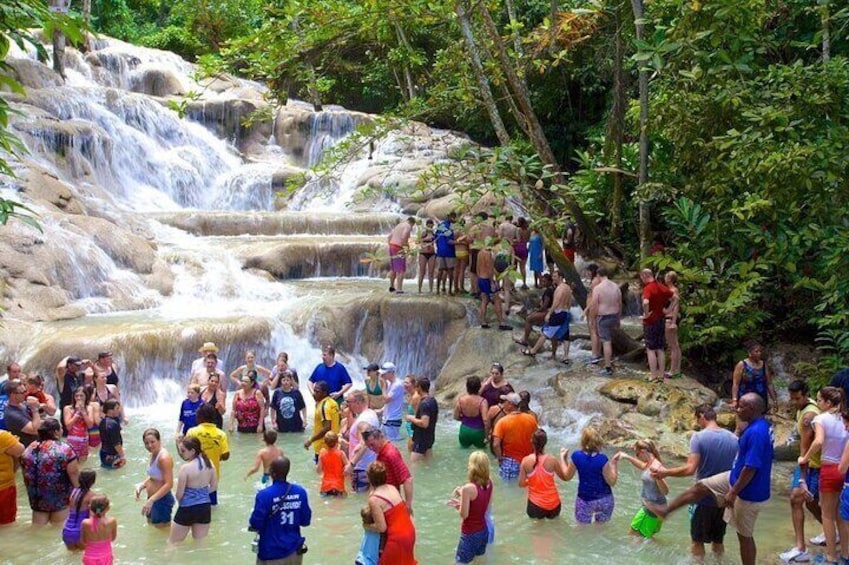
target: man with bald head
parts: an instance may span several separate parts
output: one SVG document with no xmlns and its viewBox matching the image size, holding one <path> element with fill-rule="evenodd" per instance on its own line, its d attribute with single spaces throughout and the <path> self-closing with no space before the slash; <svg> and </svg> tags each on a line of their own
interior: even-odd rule
<svg viewBox="0 0 849 565">
<path fill-rule="evenodd" d="M 725 506 L 724 520 L 737 531 L 743 565 L 754 565 L 756 561 L 756 547 L 753 535 L 758 514 L 770 496 L 770 479 L 773 456 L 773 443 L 771 426 L 763 416 L 765 405 L 764 399 L 755 393 L 747 393 L 740 398 L 737 407 L 737 417 L 742 423 L 747 424 L 739 440 L 737 457 L 731 470 L 708 477 L 699 481 L 669 503 L 665 509 L 648 504 L 649 510 L 663 518 L 682 506 L 695 502 L 705 496 L 712 495 L 720 506 Z"/>
</svg>

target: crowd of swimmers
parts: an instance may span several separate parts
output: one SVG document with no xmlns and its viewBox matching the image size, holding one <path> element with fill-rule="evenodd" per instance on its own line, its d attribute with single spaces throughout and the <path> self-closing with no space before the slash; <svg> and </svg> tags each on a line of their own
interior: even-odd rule
<svg viewBox="0 0 849 565">
<path fill-rule="evenodd" d="M 187 392 L 177 415 L 176 451 L 183 463 L 178 470 L 157 429 L 145 429 L 141 437 L 150 457 L 144 480 L 134 488 L 150 525 L 167 530 L 171 544 L 208 535 L 221 479 L 221 465 L 230 458 L 228 433 L 262 434 L 263 443 L 244 478 L 263 472 L 249 523 L 257 533 L 257 563 L 300 563 L 307 550 L 301 528 L 309 526 L 312 514 L 305 489 L 288 480 L 290 461 L 276 445 L 278 433 L 302 433 L 320 479 L 320 495 L 334 497 L 364 493 L 362 544 L 355 563 L 415 564 L 414 476 L 401 453 L 406 447 L 411 463 L 432 457 L 439 409 L 427 377 L 398 378 L 393 362 L 364 366 L 365 389 L 356 388 L 332 346 L 323 347 L 322 360 L 303 384 L 283 353 L 271 370 L 257 364 L 254 352 L 246 352 L 244 364 L 226 375 L 218 366 L 215 343 L 205 343 L 188 379 Z M 664 520 L 678 508 L 693 503 L 690 525 L 693 555 L 703 558 L 708 544 L 715 555 L 723 553 L 726 523 L 737 532 L 743 564 L 756 563 L 754 532 L 757 516 L 769 498 L 773 450 L 770 423 L 763 417 L 775 396 L 760 344 L 751 344 L 747 357 L 735 367 L 732 404 L 737 412 L 737 433 L 719 427 L 713 406 L 696 406 L 693 420 L 699 430 L 691 439 L 689 459 L 681 466 L 667 467 L 652 440 L 637 440 L 632 451 L 606 456 L 599 432 L 591 426 L 581 432 L 580 449 L 547 453 L 548 436 L 531 407 L 528 391 L 516 392 L 500 364 L 494 362 L 485 378 L 468 377 L 465 392 L 454 402 L 453 418 L 459 421 L 458 443 L 475 450 L 469 455 L 466 482 L 457 486 L 448 502 L 459 514 L 461 525 L 455 563 L 470 563 L 495 541 L 495 520 L 491 509 L 494 491 L 492 464 L 503 482 L 527 489 L 526 513 L 532 519 L 556 519 L 563 507 L 555 481 L 578 480 L 573 519 L 580 524 L 605 523 L 613 516 L 620 461 L 626 461 L 641 471 L 640 508 L 630 523 L 631 534 L 650 539 L 660 531 Z M 62 360 L 57 368 L 58 404 L 37 379 L 31 381 L 14 362 L 7 367 L 3 429 L 0 433 L 0 524 L 16 521 L 15 467 L 19 461 L 35 524 L 62 524 L 62 540 L 70 550 L 81 550 L 84 565 L 110 564 L 117 526 L 106 495 L 95 490 L 97 471 L 84 465 L 91 449 L 99 449 L 101 469 L 113 470 L 126 464 L 121 426 L 127 422 L 120 401 L 117 367 L 107 351 L 95 363 L 72 356 Z M 779 557 L 788 563 L 811 560 L 804 536 L 804 508 L 822 522 L 826 551 L 816 559 L 833 564 L 849 558 L 849 495 L 842 496 L 849 459 L 849 411 L 843 410 L 849 371 L 810 399 L 803 380 L 789 384 L 790 401 L 796 409 L 801 448 L 790 501 L 797 544 Z M 692 475 L 699 481 L 672 499 L 667 478 Z M 313 425 L 306 426 L 304 385 L 315 402 Z M 228 381 L 239 386 L 228 403 Z"/>
</svg>

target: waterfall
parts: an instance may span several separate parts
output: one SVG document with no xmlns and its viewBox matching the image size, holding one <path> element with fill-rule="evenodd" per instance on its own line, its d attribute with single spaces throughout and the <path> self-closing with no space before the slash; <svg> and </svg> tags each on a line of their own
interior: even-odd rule
<svg viewBox="0 0 849 565">
<path fill-rule="evenodd" d="M 422 303 L 388 304 L 383 277 L 388 265 L 362 258 L 383 251 L 387 231 L 397 223 L 399 206 L 388 198 L 374 202 L 369 212 L 352 214 L 348 209 L 362 185 L 392 187 L 415 182 L 414 170 L 446 153 L 461 139 L 421 127 L 421 139 L 392 134 L 356 157 L 336 173 L 317 178 L 295 194 L 286 213 L 275 212 L 281 181 L 314 165 L 369 116 L 332 107 L 318 113 L 295 101 L 274 114 L 274 123 L 243 128 L 242 117 L 265 104 L 263 86 L 231 78 L 197 81 L 194 66 L 171 54 L 102 37 L 88 54 L 66 49 L 67 82 L 36 60 L 35 50 L 11 47 L 8 59 L 27 84 L 27 94 L 6 96 L 15 112 L 9 127 L 25 144 L 28 154 L 10 161 L 20 177 L 3 181 L 3 194 L 22 201 L 39 214 L 44 235 L 11 224 L 2 228 L 0 261 L 13 256 L 7 290 L 17 307 L 5 313 L 8 326 L 0 347 L 4 357 L 22 362 L 28 370 L 51 375 L 58 361 L 68 355 L 92 356 L 111 349 L 120 368 L 125 401 L 131 406 L 160 402 L 162 395 L 180 395 L 200 343 L 216 341 L 225 371 L 239 366 L 247 349 L 256 350 L 259 362 L 270 366 L 279 352 L 286 351 L 304 379 L 320 361 L 320 344 L 332 341 L 356 381 L 365 358 L 393 359 L 402 371 L 435 376 L 449 353 L 441 335 L 457 325 L 456 305 L 442 305 L 422 314 Z M 186 118 L 180 118 L 163 100 L 190 91 L 202 92 L 203 99 L 190 104 Z M 356 311 L 364 299 L 365 313 Z"/>
</svg>

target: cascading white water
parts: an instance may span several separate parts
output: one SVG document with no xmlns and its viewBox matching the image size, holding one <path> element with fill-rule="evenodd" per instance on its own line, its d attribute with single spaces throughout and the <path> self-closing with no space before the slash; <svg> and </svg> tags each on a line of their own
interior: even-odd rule
<svg viewBox="0 0 849 565">
<path fill-rule="evenodd" d="M 147 403 L 170 386 L 153 384 L 159 379 L 185 379 L 193 343 L 215 338 L 222 346 L 222 364 L 231 369 L 239 364 L 246 349 L 255 349 L 268 365 L 279 351 L 287 350 L 297 363 L 316 364 L 320 358 L 317 346 L 310 341 L 317 330 L 307 321 L 303 335 L 296 335 L 288 321 L 325 299 L 320 291 L 316 296 L 244 270 L 243 260 L 255 243 L 280 242 L 282 253 L 298 237 L 192 235 L 148 217 L 149 213 L 222 210 L 232 213 L 274 210 L 273 177 L 282 167 L 293 168 L 284 148 L 276 145 L 246 161 L 228 140 L 220 139 L 203 125 L 179 117 L 156 98 L 137 92 L 143 73 L 154 70 L 176 76 L 186 89 L 199 86 L 192 76 L 194 68 L 176 56 L 107 39 L 96 42 L 94 51 L 85 56 L 69 48 L 66 62 L 69 78 L 63 87 L 30 87 L 26 99 L 12 97 L 12 105 L 23 110 L 11 124 L 30 152 L 16 167 L 24 173 L 33 164 L 54 175 L 89 208 L 119 224 L 124 220 L 147 230 L 142 236 L 156 242 L 155 257 L 166 265 L 172 278 L 166 297 L 148 288 L 145 277 L 126 268 L 79 227 L 62 220 L 54 211 L 35 203 L 45 229 L 45 241 L 67 243 L 67 255 L 47 279 L 67 292 L 71 303 L 89 313 L 89 317 L 71 322 L 59 334 L 70 336 L 92 335 L 90 339 L 115 350 L 116 357 L 129 374 L 125 382 L 132 403 Z M 331 183 L 335 192 L 320 204 L 308 189 L 290 208 L 338 215 L 352 201 L 362 175 L 373 165 L 404 162 L 398 140 L 391 136 L 371 152 L 352 162 Z M 310 134 L 303 150 L 307 164 L 316 164 L 328 148 L 350 133 L 364 116 L 337 109 L 309 115 Z M 366 276 L 378 271 L 355 255 L 324 261 L 317 246 L 315 262 L 305 261 L 296 276 Z M 406 370 L 436 374 L 437 360 L 411 354 L 402 333 L 414 330 L 404 327 L 385 334 L 399 336 L 383 341 L 385 354 L 396 359 Z M 42 350 L 55 334 L 47 330 L 16 354 L 22 361 Z M 331 235 L 338 246 L 355 245 L 373 252 L 369 237 L 382 242 L 384 235 L 358 236 L 362 241 Z M 369 233 L 382 233 L 397 220 L 367 219 Z M 354 357 L 341 356 L 355 375 L 365 360 L 360 352 Z M 95 328 L 110 324 L 124 328 L 119 340 Z M 330 235 L 337 223 L 345 234 L 358 233 L 335 219 L 324 228 Z M 35 59 L 32 51 L 14 50 L 10 58 Z M 310 237 L 314 218 L 309 222 L 296 221 Z M 207 91 L 210 100 L 222 100 L 231 95 Z M 151 340 L 173 340 L 168 346 L 151 347 Z M 49 364 L 38 369 L 51 371 Z"/>
</svg>

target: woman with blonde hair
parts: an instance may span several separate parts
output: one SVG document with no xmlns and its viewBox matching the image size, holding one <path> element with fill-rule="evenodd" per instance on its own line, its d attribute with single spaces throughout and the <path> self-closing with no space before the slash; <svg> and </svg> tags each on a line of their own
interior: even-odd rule
<svg viewBox="0 0 849 565">
<path fill-rule="evenodd" d="M 490 477 L 490 463 L 487 454 L 482 451 L 475 451 L 469 455 L 468 466 L 467 483 L 454 489 L 453 497 L 447 503 L 458 510 L 461 520 L 461 534 L 454 561 L 458 564 L 465 564 L 470 563 L 478 556 L 484 555 L 489 538 L 489 528 L 487 524 L 487 513 L 492 499 L 493 487 Z"/>
<path fill-rule="evenodd" d="M 630 525 L 630 534 L 635 535 L 640 535 L 645 538 L 650 539 L 661 530 L 662 520 L 647 508 L 647 502 L 655 506 L 663 507 L 667 504 L 666 495 L 670 492 L 664 479 L 653 477 L 652 472 L 662 468 L 662 462 L 655 444 L 650 439 L 636 440 L 634 447 L 636 457 L 620 451 L 614 457 L 614 461 L 623 458 L 642 471 L 641 478 L 642 486 L 640 495 L 643 503 L 641 508 L 634 517 Z"/>
<path fill-rule="evenodd" d="M 581 524 L 602 523 L 607 522 L 611 519 L 615 504 L 612 489 L 618 479 L 618 459 L 609 460 L 607 456 L 601 452 L 603 441 L 598 431 L 592 427 L 587 427 L 581 433 L 581 449 L 574 452 L 568 460 L 566 470 L 566 480 L 571 480 L 577 471 L 579 479 L 574 513 L 576 521 Z M 568 450 L 561 456 L 565 461 L 568 456 Z"/>
</svg>

